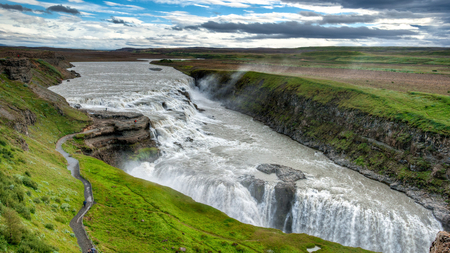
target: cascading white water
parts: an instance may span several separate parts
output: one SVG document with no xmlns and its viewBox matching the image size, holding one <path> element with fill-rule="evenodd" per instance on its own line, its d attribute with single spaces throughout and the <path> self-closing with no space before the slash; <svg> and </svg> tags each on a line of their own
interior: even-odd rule
<svg viewBox="0 0 450 253">
<path fill-rule="evenodd" d="M 127 173 L 176 189 L 198 201 L 212 206 L 243 222 L 259 226 L 274 227 L 275 214 L 280 204 L 276 196 L 275 187 L 279 181 L 274 175 L 267 175 L 256 170 L 256 166 L 263 163 L 281 164 L 304 171 L 308 179 L 297 181 L 291 209 L 281 230 L 291 223 L 293 232 L 309 234 L 350 246 L 385 252 L 427 252 L 436 234 L 442 227 L 429 210 L 423 208 L 401 193 L 393 191 L 387 186 L 366 178 L 355 172 L 336 165 L 320 153 L 299 144 L 244 115 L 226 109 L 193 89 L 193 80 L 172 68 L 162 67 L 162 72 L 151 71 L 147 62 L 119 63 L 76 63 L 75 70 L 83 76 L 50 89 L 64 96 L 71 104 L 81 104 L 83 108 L 116 111 L 132 111 L 142 113 L 150 118 L 163 154 L 155 163 L 143 163 L 136 167 L 127 168 Z M 242 182 L 249 177 L 264 180 L 263 195 L 259 201 Z M 206 111 L 200 113 L 196 111 L 193 102 Z M 189 90 L 192 102 L 183 94 Z"/>
</svg>

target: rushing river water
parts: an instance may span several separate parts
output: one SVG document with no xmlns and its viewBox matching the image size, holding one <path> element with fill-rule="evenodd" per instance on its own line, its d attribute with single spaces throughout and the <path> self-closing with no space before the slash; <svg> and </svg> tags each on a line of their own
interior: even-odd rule
<svg viewBox="0 0 450 253">
<path fill-rule="evenodd" d="M 281 164 L 303 171 L 308 179 L 297 181 L 295 194 L 289 214 L 292 232 L 309 234 L 346 245 L 382 252 L 427 252 L 436 234 L 442 227 L 430 212 L 403 194 L 392 190 L 384 184 L 368 179 L 353 171 L 336 165 L 322 154 L 279 134 L 248 116 L 227 109 L 195 90 L 192 79 L 171 68 L 161 67 L 163 71 L 151 71 L 148 62 L 122 62 L 118 63 L 75 63 L 75 70 L 83 76 L 50 88 L 63 96 L 72 104 L 81 104 L 83 108 L 114 111 L 128 111 L 139 112 L 149 117 L 153 124 L 153 130 L 163 154 L 156 162 L 130 165 L 126 170 L 129 174 L 176 189 L 198 201 L 212 206 L 243 222 L 259 226 L 274 227 L 274 213 L 278 207 L 274 192 L 275 185 L 280 181 L 276 176 L 267 175 L 256 170 L 256 166 L 263 163 Z M 263 200 L 258 202 L 241 182 L 250 176 L 265 181 Z M 206 111 L 199 113 L 183 94 L 187 90 L 193 102 Z"/>
</svg>

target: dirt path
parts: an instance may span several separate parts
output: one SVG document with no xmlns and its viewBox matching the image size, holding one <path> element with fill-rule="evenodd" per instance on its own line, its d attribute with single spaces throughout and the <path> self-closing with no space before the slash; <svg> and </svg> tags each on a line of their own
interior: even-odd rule
<svg viewBox="0 0 450 253">
<path fill-rule="evenodd" d="M 72 134 L 63 137 L 57 142 L 56 146 L 56 150 L 63 155 L 66 159 L 68 163 L 68 168 L 73 176 L 83 182 L 84 187 L 84 191 L 85 201 L 87 202 L 86 206 L 81 208 L 75 217 L 70 221 L 70 225 L 73 230 L 76 237 L 79 245 L 83 253 L 88 252 L 88 249 L 92 248 L 93 244 L 88 237 L 83 224 L 83 217 L 94 204 L 94 200 L 93 196 L 92 189 L 90 182 L 85 179 L 80 175 L 80 171 L 79 164 L 78 160 L 72 157 L 66 152 L 62 148 L 62 144 L 69 139 L 77 134 Z"/>
</svg>

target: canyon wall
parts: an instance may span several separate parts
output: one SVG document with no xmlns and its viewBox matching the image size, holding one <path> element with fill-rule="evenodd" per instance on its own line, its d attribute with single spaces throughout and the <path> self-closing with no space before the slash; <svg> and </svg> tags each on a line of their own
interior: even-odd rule
<svg viewBox="0 0 450 253">
<path fill-rule="evenodd" d="M 286 135 L 302 144 L 321 151 L 337 164 L 353 169 L 370 178 L 387 184 L 393 189 L 403 192 L 428 209 L 432 210 L 436 218 L 441 221 L 446 230 L 450 230 L 450 212 L 446 201 L 448 197 L 450 171 L 450 139 L 448 135 L 425 131 L 403 121 L 398 121 L 373 115 L 356 108 L 348 108 L 338 105 L 339 97 L 351 97 L 353 90 L 339 90 L 339 94 L 325 102 L 315 99 L 313 94 L 309 96 L 299 95 L 298 89 L 289 84 L 290 80 L 271 83 L 267 80 L 273 80 L 273 75 L 251 72 L 251 77 L 246 73 L 198 70 L 190 73 L 196 79 L 196 84 L 203 92 L 207 92 L 212 98 L 220 101 L 228 108 L 247 114 L 269 126 L 276 131 Z M 323 89 L 329 89 L 333 87 L 321 87 L 310 92 L 316 93 Z"/>
</svg>

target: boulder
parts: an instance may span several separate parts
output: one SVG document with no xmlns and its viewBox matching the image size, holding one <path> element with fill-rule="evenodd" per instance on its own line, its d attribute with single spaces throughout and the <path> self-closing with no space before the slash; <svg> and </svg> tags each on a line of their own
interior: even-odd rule
<svg viewBox="0 0 450 253">
<path fill-rule="evenodd" d="M 439 231 L 435 240 L 432 244 L 430 248 L 430 253 L 450 253 L 450 233 L 444 231 Z"/>
<path fill-rule="evenodd" d="M 276 164 L 262 164 L 257 166 L 257 170 L 258 170 L 264 173 L 269 174 L 276 173 L 277 177 L 281 180 L 285 182 L 294 182 L 301 179 L 306 179 L 306 178 L 303 172 L 299 170 L 294 169 L 290 167 L 285 166 Z"/>
</svg>

